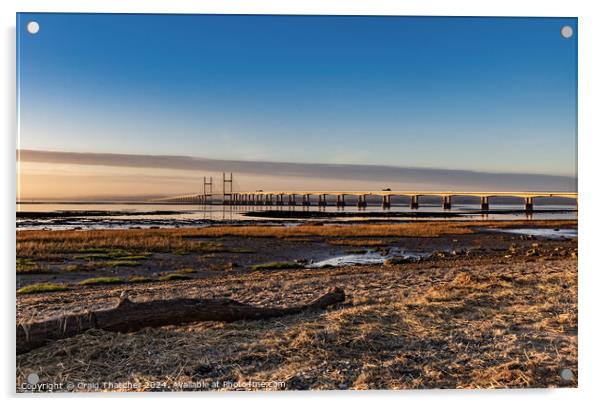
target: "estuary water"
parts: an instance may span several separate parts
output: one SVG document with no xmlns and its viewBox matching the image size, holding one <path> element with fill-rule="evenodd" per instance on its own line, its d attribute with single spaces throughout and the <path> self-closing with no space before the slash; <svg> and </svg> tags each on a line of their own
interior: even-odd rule
<svg viewBox="0 0 602 406">
<path fill-rule="evenodd" d="M 385 209 L 377 204 L 370 204 L 364 209 L 351 204 L 344 208 L 338 208 L 332 205 L 324 207 L 313 206 L 244 206 L 181 204 L 160 204 L 132 202 L 18 202 L 17 207 L 16 230 L 114 229 L 180 227 L 196 227 L 224 222 L 228 223 L 295 224 L 306 221 L 337 222 L 380 221 L 449 220 L 508 220 L 577 219 L 577 211 L 575 205 L 567 204 L 536 204 L 534 212 L 526 213 L 522 204 L 490 204 L 489 212 L 481 212 L 479 204 L 454 204 L 451 210 L 444 210 L 440 204 L 423 204 L 417 209 L 410 209 L 407 204 L 393 204 L 391 208 Z"/>
</svg>

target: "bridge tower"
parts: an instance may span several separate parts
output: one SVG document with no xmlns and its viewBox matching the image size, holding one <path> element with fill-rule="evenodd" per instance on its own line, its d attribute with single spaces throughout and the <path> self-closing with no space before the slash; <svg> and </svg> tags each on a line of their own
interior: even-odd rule
<svg viewBox="0 0 602 406">
<path fill-rule="evenodd" d="M 206 178 L 208 177 L 204 177 L 203 180 L 203 194 L 201 198 L 203 204 L 210 203 L 212 203 L 212 198 L 213 192 L 212 194 L 213 179 L 212 177 Z"/>
<path fill-rule="evenodd" d="M 226 177 L 226 173 L 224 172 L 223 172 L 223 204 L 225 205 L 229 205 L 233 204 L 233 174 L 231 173 L 229 174 L 229 178 Z"/>
</svg>

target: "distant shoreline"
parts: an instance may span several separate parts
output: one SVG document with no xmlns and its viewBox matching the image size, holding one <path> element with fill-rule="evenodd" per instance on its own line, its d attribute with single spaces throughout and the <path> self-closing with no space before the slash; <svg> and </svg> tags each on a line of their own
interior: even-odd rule
<svg viewBox="0 0 602 406">
<path fill-rule="evenodd" d="M 283 210 L 249 211 L 242 213 L 242 217 L 256 217 L 274 219 L 301 219 L 324 218 L 446 218 L 457 218 L 470 215 L 489 214 L 523 214 L 526 210 L 518 209 L 507 209 L 503 210 L 490 210 L 486 211 L 474 210 L 447 212 L 425 211 L 405 212 L 383 211 L 349 211 L 327 212 L 323 211 Z M 122 211 L 100 210 L 71 210 L 69 211 L 16 211 L 16 218 L 21 219 L 71 218 L 90 217 L 132 216 L 165 215 L 174 215 L 188 213 L 184 211 L 167 210 L 147 211 Z M 577 209 L 559 209 L 543 210 L 539 209 L 531 212 L 535 214 L 540 213 L 568 213 L 577 212 Z"/>
<path fill-rule="evenodd" d="M 62 218 L 85 217 L 124 216 L 122 215 L 132 216 L 155 215 L 173 215 L 186 213 L 186 211 L 146 211 L 148 212 L 128 211 L 90 210 L 76 210 L 72 211 L 43 211 L 37 212 L 33 211 L 16 211 L 16 218 L 28 218 L 32 219 L 51 218 Z"/>
</svg>

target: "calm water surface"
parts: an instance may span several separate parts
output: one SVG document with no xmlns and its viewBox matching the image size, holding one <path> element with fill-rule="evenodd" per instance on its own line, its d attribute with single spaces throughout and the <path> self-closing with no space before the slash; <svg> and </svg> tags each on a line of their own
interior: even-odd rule
<svg viewBox="0 0 602 406">
<path fill-rule="evenodd" d="M 479 204 L 455 204 L 451 210 L 443 210 L 440 204 L 421 204 L 420 208 L 412 210 L 406 205 L 394 205 L 389 209 L 383 209 L 378 205 L 370 205 L 364 209 L 359 209 L 355 206 L 350 205 L 342 209 L 332 206 L 321 208 L 315 205 L 309 207 L 293 206 L 239 206 L 162 204 L 118 203 L 18 203 L 17 212 L 35 213 L 31 217 L 18 217 L 16 222 L 17 230 L 48 229 L 84 229 L 172 227 L 197 227 L 218 222 L 241 222 L 256 221 L 276 223 L 289 223 L 296 224 L 307 219 L 288 215 L 284 218 L 270 218 L 249 216 L 244 213 L 279 210 L 289 213 L 299 213 L 319 211 L 331 213 L 346 213 L 345 217 L 332 217 L 321 219 L 311 219 L 315 221 L 336 222 L 366 220 L 388 220 L 386 214 L 403 213 L 448 213 L 455 216 L 443 218 L 447 220 L 470 220 L 577 219 L 577 213 L 574 205 L 542 205 L 529 215 L 523 212 L 523 204 L 490 204 L 490 212 L 486 214 L 478 213 L 480 209 Z M 411 217 L 394 217 L 389 218 L 400 221 L 413 221 Z M 81 215 L 65 216 L 63 212 L 81 212 Z M 51 213 L 43 218 L 36 218 L 36 213 Z M 106 215 L 90 215 L 90 211 L 105 212 Z M 430 218 L 421 217 L 415 219 L 426 220 Z M 356 212 L 358 216 L 348 216 Z M 437 221 L 442 217 L 435 217 Z"/>
</svg>

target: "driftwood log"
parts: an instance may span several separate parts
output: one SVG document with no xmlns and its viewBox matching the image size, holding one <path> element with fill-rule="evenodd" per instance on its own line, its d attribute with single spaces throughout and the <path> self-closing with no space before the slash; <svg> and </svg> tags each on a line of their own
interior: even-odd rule
<svg viewBox="0 0 602 406">
<path fill-rule="evenodd" d="M 308 310 L 322 309 L 345 300 L 344 291 L 340 288 L 333 288 L 325 294 L 308 304 L 294 307 L 272 308 L 257 307 L 229 299 L 201 299 L 179 298 L 141 302 L 130 301 L 124 291 L 115 307 L 67 315 L 37 322 L 16 324 L 16 339 L 17 355 L 42 346 L 51 341 L 73 336 L 90 329 L 99 329 L 116 332 L 132 332 L 148 327 L 155 327 L 203 321 L 219 321 L 230 322 L 240 320 L 251 320 L 277 317 L 299 313 Z"/>
</svg>

